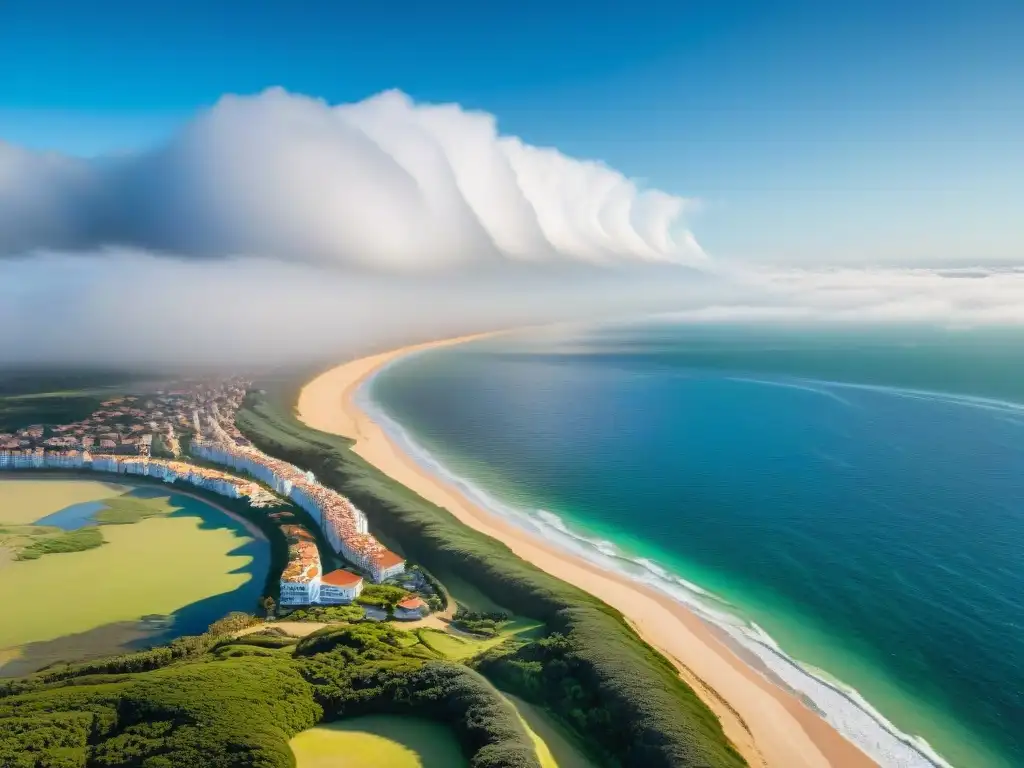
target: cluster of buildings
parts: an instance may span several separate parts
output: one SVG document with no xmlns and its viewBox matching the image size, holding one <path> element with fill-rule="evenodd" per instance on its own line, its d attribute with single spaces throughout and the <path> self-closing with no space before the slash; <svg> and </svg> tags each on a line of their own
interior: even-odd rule
<svg viewBox="0 0 1024 768">
<path fill-rule="evenodd" d="M 145 457 L 92 453 L 88 451 L 46 451 L 35 449 L 27 451 L 0 451 L 0 470 L 56 469 L 77 470 L 89 470 L 108 473 L 150 477 L 168 483 L 181 482 L 233 499 L 246 498 L 251 505 L 257 507 L 274 506 L 280 504 L 279 500 L 255 482 L 214 469 L 194 465 L 186 462 Z"/>
<path fill-rule="evenodd" d="M 241 379 L 229 379 L 224 381 L 181 383 L 170 389 L 144 394 L 117 396 L 102 402 L 99 408 L 83 420 L 57 425 L 31 425 L 9 433 L 0 433 L 0 451 L 29 452 L 40 450 L 45 452 L 84 451 L 106 454 L 147 457 L 156 452 L 162 455 L 176 457 L 181 455 L 180 436 L 198 430 L 200 411 L 217 413 L 218 409 L 233 414 L 242 403 L 249 383 Z M 227 438 L 244 440 L 232 422 L 225 431 Z"/>
<path fill-rule="evenodd" d="M 281 576 L 279 604 L 283 606 L 292 606 L 316 604 L 330 605 L 351 603 L 363 590 L 363 579 L 359 575 L 340 569 L 323 574 L 318 549 L 314 538 L 304 527 L 297 525 L 285 525 L 281 528 L 288 542 L 289 561 Z"/>
<path fill-rule="evenodd" d="M 280 505 L 280 499 L 252 480 L 211 468 L 175 460 L 73 451 L 54 452 L 35 449 L 23 452 L 0 451 L 0 470 L 56 469 L 83 470 L 152 478 L 168 483 L 183 483 L 232 499 L 245 498 L 250 505 L 259 507 Z M 341 569 L 323 573 L 318 547 L 313 536 L 302 525 L 284 524 L 281 529 L 287 539 L 289 560 L 280 578 L 280 604 L 284 606 L 348 604 L 362 592 L 364 582 L 361 576 Z"/>
<path fill-rule="evenodd" d="M 349 499 L 317 482 L 313 474 L 284 461 L 268 456 L 250 445 L 240 445 L 234 442 L 195 437 L 189 449 L 194 455 L 211 462 L 228 466 L 257 478 L 279 494 L 288 498 L 308 513 L 318 525 L 333 549 L 345 559 L 370 574 L 376 583 L 402 573 L 405 567 L 404 559 L 388 549 L 369 533 L 367 518 Z"/>
<path fill-rule="evenodd" d="M 157 422 L 151 420 L 143 422 L 137 420 L 146 417 L 146 412 L 137 408 L 115 408 L 116 400 L 104 403 L 110 410 L 98 410 L 82 421 L 56 426 L 32 425 L 10 433 L 0 433 L 0 451 L 30 451 L 95 450 L 122 455 L 149 455 L 152 449 Z"/>
<path fill-rule="evenodd" d="M 167 483 L 184 483 L 258 507 L 279 506 L 284 496 L 309 513 L 335 552 L 379 583 L 405 571 L 405 560 L 382 545 L 369 531 L 367 518 L 349 499 L 317 482 L 313 474 L 267 455 L 252 446 L 235 425 L 235 417 L 250 384 L 243 379 L 192 383 L 152 393 L 111 398 L 85 420 L 59 425 L 34 425 L 0 436 L 0 470 L 56 469 L 84 470 L 154 478 Z M 281 577 L 280 605 L 341 604 L 353 601 L 363 590 L 363 577 L 343 569 L 324 574 L 315 538 L 301 525 L 282 524 L 289 547 L 289 561 Z M 191 436 L 188 452 L 194 457 L 245 473 L 249 478 L 183 460 L 180 438 Z"/>
</svg>

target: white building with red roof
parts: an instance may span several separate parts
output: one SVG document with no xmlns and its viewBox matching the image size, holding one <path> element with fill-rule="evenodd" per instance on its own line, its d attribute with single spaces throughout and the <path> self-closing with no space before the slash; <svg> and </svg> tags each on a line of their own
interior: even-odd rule
<svg viewBox="0 0 1024 768">
<path fill-rule="evenodd" d="M 415 620 L 423 617 L 427 611 L 428 606 L 419 596 L 411 595 L 397 603 L 394 612 L 395 619 L 406 620 Z"/>
<path fill-rule="evenodd" d="M 364 582 L 361 576 L 342 569 L 338 569 L 323 575 L 320 581 L 319 604 L 343 604 L 350 603 L 357 598 L 362 591 Z"/>
</svg>

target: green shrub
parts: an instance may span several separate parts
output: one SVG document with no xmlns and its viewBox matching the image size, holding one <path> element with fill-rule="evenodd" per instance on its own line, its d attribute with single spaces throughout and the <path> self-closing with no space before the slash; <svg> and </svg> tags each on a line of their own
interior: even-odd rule
<svg viewBox="0 0 1024 768">
<path fill-rule="evenodd" d="M 100 528 L 95 526 L 88 526 L 76 530 L 66 531 L 36 539 L 26 546 L 18 551 L 17 556 L 18 560 L 33 560 L 47 554 L 65 553 L 82 551 L 98 547 L 105 543 Z"/>
</svg>

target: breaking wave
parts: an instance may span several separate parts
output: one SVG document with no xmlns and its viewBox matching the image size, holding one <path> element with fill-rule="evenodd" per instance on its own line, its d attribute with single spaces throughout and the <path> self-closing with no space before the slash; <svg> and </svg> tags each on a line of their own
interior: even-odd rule
<svg viewBox="0 0 1024 768">
<path fill-rule="evenodd" d="M 529 509 L 503 500 L 462 475 L 457 474 L 424 447 L 373 398 L 373 380 L 398 360 L 381 367 L 356 393 L 357 404 L 422 468 L 457 488 L 476 505 L 604 569 L 612 570 L 670 597 L 720 629 L 759 660 L 779 681 L 802 696 L 829 724 L 885 768 L 953 768 L 924 739 L 904 733 L 877 711 L 857 690 L 836 680 L 826 673 L 789 656 L 763 628 L 744 618 L 735 606 L 650 559 L 634 555 L 617 543 L 587 533 L 548 509 Z M 904 396 L 946 400 L 976 407 L 1015 410 L 1024 405 L 901 389 Z M 822 386 L 855 386 L 824 381 L 812 383 Z M 863 389 L 892 389 L 867 386 Z"/>
</svg>

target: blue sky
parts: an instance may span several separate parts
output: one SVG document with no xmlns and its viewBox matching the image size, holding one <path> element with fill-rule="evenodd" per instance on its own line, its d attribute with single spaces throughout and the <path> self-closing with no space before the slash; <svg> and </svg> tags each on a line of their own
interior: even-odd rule
<svg viewBox="0 0 1024 768">
<path fill-rule="evenodd" d="M 777 262 L 822 263 L 1020 263 L 1024 250 L 1024 4 L 1018 0 L 803 2 L 648 2 L 390 3 L 152 2 L 10 0 L 0 5 L 0 138 L 21 145 L 85 154 L 135 149 L 159 142 L 192 114 L 225 93 L 253 93 L 273 84 L 335 102 L 355 101 L 387 88 L 400 88 L 419 101 L 453 101 L 496 114 L 503 132 L 577 156 L 595 158 L 667 192 L 701 198 L 703 209 L 692 225 L 701 243 L 714 256 Z"/>
</svg>

